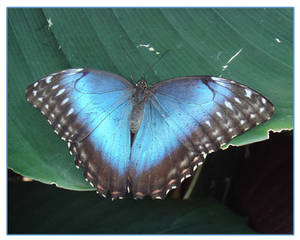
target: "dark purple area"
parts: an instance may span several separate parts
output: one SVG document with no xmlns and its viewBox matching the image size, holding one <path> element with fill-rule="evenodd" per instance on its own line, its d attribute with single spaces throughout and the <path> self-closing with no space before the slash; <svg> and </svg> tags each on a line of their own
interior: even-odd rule
<svg viewBox="0 0 300 240">
<path fill-rule="evenodd" d="M 248 217 L 250 227 L 259 233 L 276 234 L 293 234 L 293 137 L 292 132 L 272 134 L 270 140 L 249 145 L 249 156 L 241 163 L 241 167 L 233 182 L 230 193 L 228 204 L 232 210 L 241 215 Z"/>
</svg>

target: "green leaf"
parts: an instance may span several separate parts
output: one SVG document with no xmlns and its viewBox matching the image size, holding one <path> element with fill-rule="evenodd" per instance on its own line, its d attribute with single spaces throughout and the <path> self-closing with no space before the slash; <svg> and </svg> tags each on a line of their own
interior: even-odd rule
<svg viewBox="0 0 300 240">
<path fill-rule="evenodd" d="M 54 8 L 38 9 L 9 8 L 8 13 L 8 167 L 25 176 L 47 183 L 54 183 L 63 188 L 81 190 L 92 189 L 83 181 L 82 172 L 75 169 L 72 159 L 67 150 L 66 143 L 59 140 L 43 116 L 25 100 L 25 87 L 47 74 L 72 67 L 88 67 L 116 73 L 128 79 L 132 76 L 136 81 L 159 57 L 156 52 L 164 53 L 168 48 L 171 52 L 159 62 L 146 76 L 150 84 L 177 76 L 202 75 L 215 75 L 241 82 L 260 92 L 274 103 L 275 113 L 271 120 L 232 140 L 232 144 L 241 145 L 266 139 L 269 130 L 278 131 L 285 129 L 292 129 L 293 125 L 293 8 L 212 8 L 134 9 L 119 8 L 115 9 L 84 8 L 58 9 Z M 151 51 L 142 45 L 148 44 L 156 51 Z"/>
<path fill-rule="evenodd" d="M 11 183 L 9 194 L 8 234 L 103 234 L 250 234 L 254 232 L 246 226 L 246 218 L 237 216 L 215 200 L 211 198 L 204 198 L 200 200 L 188 201 L 170 200 L 160 201 L 146 200 L 138 201 L 130 199 L 113 201 L 101 198 L 93 192 L 82 192 L 68 191 L 48 186 L 46 187 L 36 183 L 25 183 L 21 184 Z"/>
</svg>

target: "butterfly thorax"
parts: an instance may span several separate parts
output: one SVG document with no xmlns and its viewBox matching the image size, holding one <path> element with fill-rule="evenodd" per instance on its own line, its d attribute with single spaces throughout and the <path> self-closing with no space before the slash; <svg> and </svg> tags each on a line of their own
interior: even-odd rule
<svg viewBox="0 0 300 240">
<path fill-rule="evenodd" d="M 142 79 L 138 81 L 132 95 L 132 99 L 133 107 L 130 116 L 130 129 L 132 134 L 136 134 L 137 133 L 141 123 L 143 115 L 144 104 L 148 95 L 147 92 L 147 84 L 144 78 L 142 78 Z"/>
</svg>

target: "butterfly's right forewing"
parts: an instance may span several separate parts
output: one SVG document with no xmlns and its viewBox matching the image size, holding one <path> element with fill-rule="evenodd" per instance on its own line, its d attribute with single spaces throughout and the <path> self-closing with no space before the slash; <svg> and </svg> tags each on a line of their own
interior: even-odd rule
<svg viewBox="0 0 300 240">
<path fill-rule="evenodd" d="M 133 85 L 123 78 L 117 75 L 101 71 L 86 69 L 71 69 L 51 74 L 30 85 L 26 90 L 26 99 L 43 113 L 54 130 L 63 140 L 68 141 L 69 150 L 75 157 L 76 164 L 84 166 L 84 173 L 86 178 L 92 185 L 96 187 L 101 194 L 105 195 L 109 189 L 113 197 L 120 197 L 125 194 L 127 187 L 127 174 L 126 170 L 128 165 L 130 152 L 130 129 L 129 116 L 132 108 L 131 97 Z"/>
</svg>

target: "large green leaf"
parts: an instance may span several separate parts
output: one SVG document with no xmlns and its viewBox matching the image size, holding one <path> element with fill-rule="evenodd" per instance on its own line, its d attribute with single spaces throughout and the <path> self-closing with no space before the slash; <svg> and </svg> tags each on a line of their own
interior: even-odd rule
<svg viewBox="0 0 300 240">
<path fill-rule="evenodd" d="M 119 201 L 112 201 L 108 199 L 99 198 L 94 192 L 82 192 L 68 191 L 48 186 L 41 186 L 37 183 L 34 184 L 26 183 L 21 184 L 11 183 L 9 197 L 8 233 L 13 234 L 92 234 L 186 234 L 231 234 L 235 233 L 244 234 L 250 234 L 254 232 L 246 226 L 246 218 L 237 216 L 214 199 L 210 198 L 204 198 L 200 200 L 186 201 L 175 200 L 173 201 L 155 201 L 149 200 L 137 201 L 130 199 Z"/>
<path fill-rule="evenodd" d="M 46 183 L 54 183 L 61 187 L 69 189 L 86 190 L 91 188 L 83 181 L 82 172 L 76 170 L 65 143 L 59 140 L 43 116 L 25 100 L 25 89 L 29 84 L 47 74 L 72 67 L 90 67 L 120 74 L 129 79 L 133 77 L 136 81 L 159 57 L 154 50 L 142 46 L 147 44 L 162 53 L 169 49 L 169 54 L 160 61 L 146 76 L 149 84 L 162 80 L 178 76 L 199 75 L 212 75 L 221 76 L 241 82 L 260 92 L 272 101 L 275 107 L 275 113 L 271 120 L 234 139 L 232 144 L 241 145 L 266 139 L 268 130 L 278 131 L 293 128 L 293 10 L 288 8 L 280 9 L 276 8 L 252 9 L 247 8 L 185 9 L 90 9 L 73 8 L 69 9 L 8 9 L 8 167 L 21 174 Z"/>
</svg>

